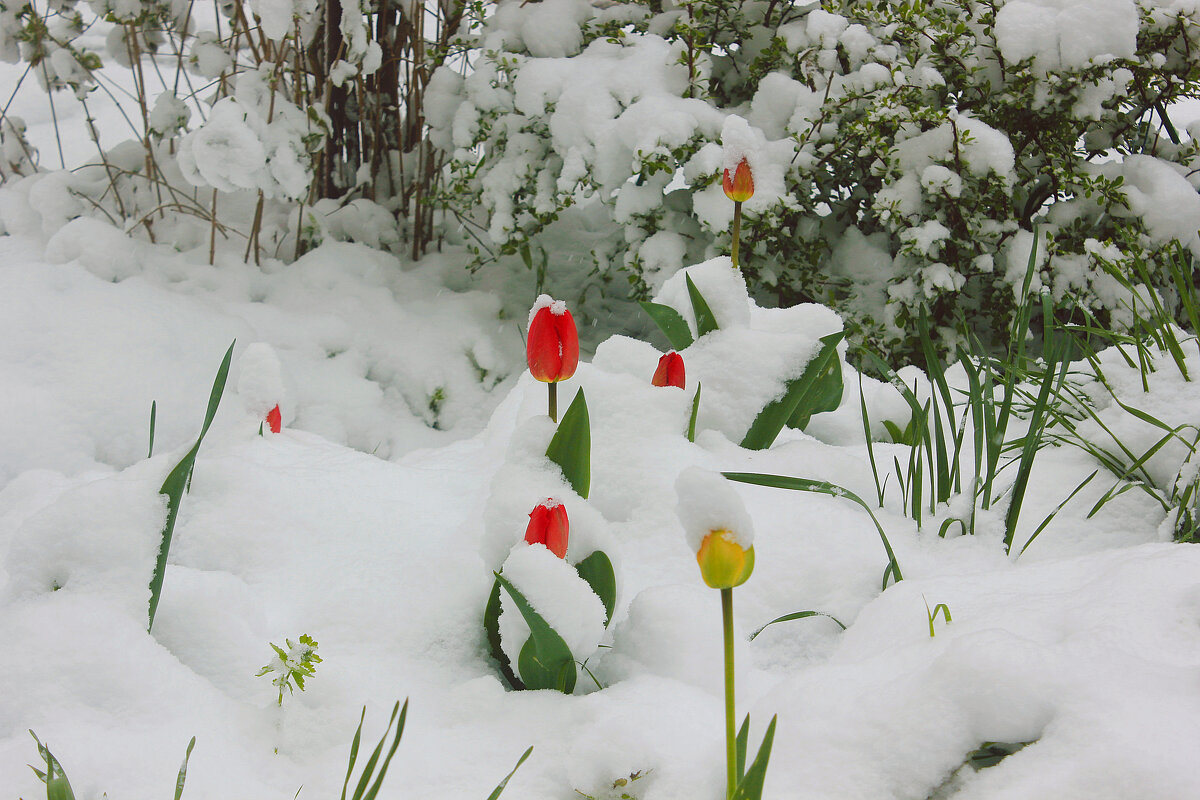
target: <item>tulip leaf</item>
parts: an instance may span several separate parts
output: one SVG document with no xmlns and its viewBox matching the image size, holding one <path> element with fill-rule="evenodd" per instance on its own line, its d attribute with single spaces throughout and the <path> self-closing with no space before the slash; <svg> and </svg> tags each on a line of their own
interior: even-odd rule
<svg viewBox="0 0 1200 800">
<path fill-rule="evenodd" d="M 753 450 L 760 450 L 769 448 L 785 425 L 798 416 L 808 415 L 828 409 L 821 407 L 829 403 L 829 388 L 820 389 L 822 377 L 830 368 L 830 363 L 837 361 L 836 347 L 844 336 L 844 331 L 821 338 L 822 346 L 816 355 L 809 361 L 800 377 L 789 381 L 783 396 L 769 403 L 761 410 L 744 437 L 741 446 Z M 837 400 L 840 404 L 841 388 L 840 365 L 836 374 Z"/>
<path fill-rule="evenodd" d="M 204 421 L 199 435 L 194 445 L 170 472 L 158 492 L 168 498 L 166 519 L 161 532 L 161 539 L 155 567 L 150 584 L 149 618 L 148 631 L 152 627 L 163 584 L 172 537 L 183 495 L 189 487 L 192 472 L 200 446 L 214 418 L 226 384 L 235 342 L 228 348 L 213 384 Z"/>
<path fill-rule="evenodd" d="M 737 733 L 735 741 L 736 749 L 736 778 L 739 783 L 744 779 L 745 769 L 746 754 L 748 746 L 748 741 L 750 721 L 750 715 L 747 714 Z"/>
<path fill-rule="evenodd" d="M 884 574 L 883 587 L 885 589 L 890 575 L 897 583 L 903 579 L 898 562 L 883 528 L 869 506 L 856 494 L 840 486 L 823 481 L 770 474 L 723 472 L 721 474 L 727 479 L 754 485 L 817 493 L 850 500 L 858 505 L 867 512 L 876 527 L 888 558 L 888 564 Z"/>
<path fill-rule="evenodd" d="M 499 580 L 495 580 L 484 614 L 484 627 L 492 657 L 496 660 L 505 681 L 512 690 L 521 690 L 525 688 L 524 683 L 514 674 L 509 658 L 502 650 L 498 624 L 498 620 L 501 610 L 500 594 L 501 588 Z"/>
<path fill-rule="evenodd" d="M 841 404 L 844 386 L 841 362 L 836 353 L 836 346 L 844 336 L 844 332 L 821 339 L 825 343 L 815 360 L 817 370 L 807 391 L 799 401 L 788 423 L 789 427 L 803 431 L 814 414 L 836 410 Z"/>
<path fill-rule="evenodd" d="M 565 641 L 531 606 L 521 592 L 497 572 L 496 579 L 507 592 L 530 629 L 530 636 L 521 649 L 518 659 L 518 672 L 527 689 L 555 689 L 566 694 L 573 692 L 576 681 L 576 673 L 574 659 Z"/>
<path fill-rule="evenodd" d="M 695 442 L 696 425 L 698 414 L 702 384 L 698 382 L 695 394 L 694 394 L 687 432 L 687 437 L 689 442 Z"/>
<path fill-rule="evenodd" d="M 667 338 L 672 348 L 680 352 L 692 344 L 694 340 L 690 329 L 684 317 L 672 307 L 647 301 L 641 301 L 640 306 L 652 319 Z"/>
<path fill-rule="evenodd" d="M 610 559 L 603 551 L 596 550 L 574 566 L 580 576 L 592 589 L 601 600 L 604 606 L 606 615 L 605 623 L 606 628 L 611 621 L 613 611 L 615 607 L 616 591 L 615 573 Z"/>
<path fill-rule="evenodd" d="M 546 456 L 560 467 L 565 478 L 577 494 L 585 499 L 589 496 L 590 480 L 590 427 L 588 411 L 583 391 L 581 388 L 563 416 L 546 452 Z"/>
<path fill-rule="evenodd" d="M 697 336 L 702 336 L 710 332 L 718 330 L 716 319 L 705 299 L 692 280 L 691 276 L 685 273 L 685 279 L 697 326 Z"/>
<path fill-rule="evenodd" d="M 768 727 L 755 759 L 739 782 L 730 800 L 760 800 L 773 742 L 777 717 L 773 717 Z"/>
</svg>

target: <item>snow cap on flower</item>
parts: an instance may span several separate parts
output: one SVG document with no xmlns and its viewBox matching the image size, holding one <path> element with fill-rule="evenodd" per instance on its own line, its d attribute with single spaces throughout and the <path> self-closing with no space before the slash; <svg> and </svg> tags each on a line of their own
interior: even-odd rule
<svg viewBox="0 0 1200 800">
<path fill-rule="evenodd" d="M 759 144 L 754 133 L 744 119 L 735 115 L 726 118 L 722 132 L 722 140 L 723 190 L 728 197 L 736 202 L 744 202 L 754 195 L 754 185 L 751 162 Z"/>
<path fill-rule="evenodd" d="M 688 544 L 694 552 L 699 552 L 706 537 L 714 531 L 725 531 L 728 538 L 745 550 L 752 548 L 754 535 L 751 519 L 741 499 L 729 481 L 717 473 L 695 467 L 689 467 L 679 474 L 675 487 L 678 500 L 677 514 L 683 527 Z"/>
<path fill-rule="evenodd" d="M 263 342 L 256 342 L 247 346 L 240 356 L 238 364 L 239 372 L 237 390 L 248 412 L 261 420 L 266 420 L 273 412 L 277 414 L 280 403 L 286 403 L 287 398 L 280 359 L 271 345 Z"/>
</svg>

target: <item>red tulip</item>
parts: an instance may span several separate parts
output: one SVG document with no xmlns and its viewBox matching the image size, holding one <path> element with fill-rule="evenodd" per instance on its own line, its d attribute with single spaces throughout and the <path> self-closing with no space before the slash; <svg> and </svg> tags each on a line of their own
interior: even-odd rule
<svg viewBox="0 0 1200 800">
<path fill-rule="evenodd" d="M 541 295 L 534 305 L 529 324 L 527 342 L 527 363 L 534 378 L 542 382 L 553 383 L 569 379 L 575 372 L 579 358 L 579 345 L 576 325 L 564 302 L 554 300 L 547 295 Z"/>
<path fill-rule="evenodd" d="M 266 416 L 266 421 L 272 433 L 281 433 L 282 422 L 280 408 L 277 403 Z"/>
<path fill-rule="evenodd" d="M 558 557 L 565 559 L 568 545 L 569 523 L 565 507 L 555 499 L 549 498 L 533 508 L 525 535 L 525 541 L 530 544 L 542 544 Z"/>
<path fill-rule="evenodd" d="M 752 197 L 754 193 L 754 183 L 750 167 L 746 159 L 742 158 L 738 164 L 732 178 L 728 167 L 724 170 L 722 183 L 725 194 L 732 200 L 736 202 L 744 202 Z"/>
<path fill-rule="evenodd" d="M 683 360 L 677 352 L 673 350 L 661 357 L 652 379 L 652 384 L 659 387 L 668 386 L 674 386 L 682 389 L 685 385 L 685 369 Z"/>
</svg>

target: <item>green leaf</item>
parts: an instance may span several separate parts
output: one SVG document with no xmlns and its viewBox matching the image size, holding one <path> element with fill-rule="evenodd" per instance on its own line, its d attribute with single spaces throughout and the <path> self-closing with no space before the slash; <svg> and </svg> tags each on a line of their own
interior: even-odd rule
<svg viewBox="0 0 1200 800">
<path fill-rule="evenodd" d="M 672 347 L 677 351 L 682 351 L 692 344 L 694 340 L 687 322 L 679 312 L 669 306 L 641 300 L 640 305 L 664 334 Z"/>
<path fill-rule="evenodd" d="M 821 338 L 823 346 L 808 364 L 800 377 L 789 381 L 784 396 L 769 403 L 760 412 L 750 427 L 741 443 L 744 448 L 758 450 L 769 448 L 785 425 L 799 414 L 803 417 L 804 409 L 810 417 L 816 407 L 813 403 L 817 401 L 827 402 L 827 398 L 822 391 L 815 389 L 819 379 L 830 367 L 830 361 L 837 361 L 836 346 L 844 336 L 844 331 Z M 838 399 L 840 403 L 841 385 L 840 367 L 837 374 Z"/>
<path fill-rule="evenodd" d="M 161 534 L 160 547 L 150 585 L 149 617 L 148 630 L 152 629 L 155 614 L 160 598 L 172 536 L 183 495 L 186 491 L 200 446 L 215 416 L 227 379 L 234 348 L 235 341 L 228 348 L 213 385 L 203 425 L 195 444 L 168 475 L 158 492 L 168 497 L 167 515 Z"/>
<path fill-rule="evenodd" d="M 501 611 L 500 593 L 501 589 L 499 580 L 495 580 L 484 614 L 484 627 L 491 654 L 499 666 L 502 676 L 512 690 L 521 690 L 525 688 L 524 684 L 514 673 L 509 659 L 502 649 L 498 625 L 498 618 Z"/>
<path fill-rule="evenodd" d="M 496 578 L 505 589 L 530 628 L 531 635 L 522 648 L 518 658 L 518 672 L 527 689 L 556 689 L 570 695 L 575 686 L 576 674 L 574 659 L 566 643 L 532 607 L 521 593 L 502 575 L 496 572 Z"/>
<path fill-rule="evenodd" d="M 366 707 L 364 706 L 360 716 L 360 721 L 355 734 L 352 740 L 347 770 L 341 795 L 339 800 L 346 800 L 346 793 L 356 760 L 361 740 L 362 729 L 365 719 Z"/>
<path fill-rule="evenodd" d="M 702 294 L 692 280 L 691 276 L 685 273 L 685 279 L 697 326 L 698 336 L 702 336 L 710 332 L 718 330 L 718 325 L 714 315 Z"/>
<path fill-rule="evenodd" d="M 186 749 L 184 758 L 178 772 L 175 791 L 174 800 L 180 800 L 184 789 L 188 764 L 189 759 L 197 739 L 193 735 Z"/>
<path fill-rule="evenodd" d="M 814 414 L 837 410 L 841 403 L 844 389 L 841 361 L 836 355 L 836 345 L 844 336 L 844 332 L 820 339 L 826 343 L 817 356 L 821 360 L 819 368 L 807 390 L 800 400 L 787 424 L 793 429 L 804 430 Z M 832 353 L 832 358 L 823 358 L 827 349 Z M 806 374 L 813 365 L 811 364 L 805 370 Z"/>
<path fill-rule="evenodd" d="M 976 771 L 994 766 L 1007 757 L 1034 743 L 1033 741 L 1011 743 L 995 742 L 985 742 L 976 750 L 968 754 L 966 763 Z"/>
<path fill-rule="evenodd" d="M 566 480 L 576 492 L 584 499 L 588 498 L 590 485 L 590 422 L 584 392 L 580 389 L 566 412 L 563 416 L 546 452 L 546 456 L 560 467 Z"/>
<path fill-rule="evenodd" d="M 854 493 L 840 486 L 827 482 L 795 477 L 766 474 L 722 472 L 723 476 L 728 479 L 754 485 L 817 493 L 848 499 L 857 504 L 867 512 L 876 527 L 888 558 L 888 566 L 884 578 L 884 588 L 886 588 L 888 575 L 892 575 L 897 582 L 903 580 L 900 568 L 885 532 L 878 520 L 868 505 Z"/>
<path fill-rule="evenodd" d="M 754 761 L 738 784 L 730 800 L 761 800 L 762 793 L 776 726 L 777 717 L 773 717 L 769 725 Z"/>
<path fill-rule="evenodd" d="M 698 383 L 693 399 L 687 432 L 688 441 L 694 443 L 695 440 L 696 426 L 701 393 L 701 384 Z"/>
<path fill-rule="evenodd" d="M 776 618 L 765 624 L 751 634 L 748 640 L 752 641 L 768 627 L 777 623 L 818 616 L 823 616 L 832 620 L 844 631 L 847 627 L 836 618 L 829 614 L 822 612 L 809 610 L 786 614 Z"/>
<path fill-rule="evenodd" d="M 497 800 L 500 796 L 515 773 L 531 754 L 534 748 L 531 745 L 522 755 L 512 770 L 496 787 L 486 800 Z"/>
<path fill-rule="evenodd" d="M 746 755 L 748 747 L 748 741 L 750 722 L 750 716 L 748 713 L 739 729 L 735 739 L 736 758 L 735 769 L 736 778 L 739 783 L 743 780 L 745 772 Z"/>
<path fill-rule="evenodd" d="M 47 766 L 44 773 L 31 766 L 33 770 L 46 785 L 47 789 L 47 800 L 75 800 L 75 795 L 62 767 L 56 757 L 52 754 L 47 745 L 43 744 L 32 730 L 28 730 L 37 744 L 39 754 Z"/>
<path fill-rule="evenodd" d="M 376 779 L 367 793 L 361 796 L 362 800 L 375 800 L 381 787 L 391 761 L 398 747 L 405 728 L 408 700 L 406 699 L 401 709 L 395 735 L 390 748 L 384 760 L 380 766 Z M 391 719 L 379 744 L 364 769 L 364 778 L 368 777 L 372 771 L 377 758 L 387 738 L 388 732 L 391 727 Z M 396 711 L 394 707 L 391 718 L 395 719 Z M 396 706 L 401 705 L 397 701 Z M 360 797 L 356 794 L 356 800 Z"/>
<path fill-rule="evenodd" d="M 610 559 L 603 551 L 597 550 L 574 566 L 582 579 L 588 584 L 601 600 L 604 606 L 606 614 L 605 625 L 610 623 L 615 606 L 616 590 L 615 573 Z"/>
</svg>

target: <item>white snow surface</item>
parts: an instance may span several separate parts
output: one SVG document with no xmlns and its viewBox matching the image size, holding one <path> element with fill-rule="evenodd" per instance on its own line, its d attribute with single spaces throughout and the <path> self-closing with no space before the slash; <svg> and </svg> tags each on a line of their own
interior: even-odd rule
<svg viewBox="0 0 1200 800">
<path fill-rule="evenodd" d="M 336 796 L 361 707 L 367 707 L 363 746 L 373 746 L 395 699 L 410 698 L 409 723 L 380 798 L 484 798 L 530 744 L 535 748 L 504 796 L 556 800 L 580 790 L 597 796 L 637 771 L 641 800 L 723 796 L 719 595 L 703 586 L 684 534 L 689 518 L 731 491 L 755 526 L 756 572 L 737 592 L 738 714 L 752 713 L 752 743 L 772 715 L 779 715 L 766 798 L 923 798 L 944 784 L 942 796 L 1177 800 L 1200 794 L 1194 763 L 1200 702 L 1200 550 L 1159 541 L 1163 512 L 1141 492 L 1127 492 L 1090 520 L 1086 512 L 1108 486 L 1087 486 L 1019 559 L 1003 554 L 1000 511 L 982 512 L 977 536 L 936 536 L 945 507 L 919 533 L 890 500 L 878 511 L 906 578 L 880 593 L 884 555 L 871 519 L 846 499 L 723 482 L 684 491 L 681 523 L 676 478 L 731 469 L 820 478 L 873 498 L 852 370 L 844 406 L 757 453 L 736 446 L 737 391 L 719 392 L 722 363 L 746 395 L 760 385 L 838 320 L 819 306 L 777 311 L 750 305 L 726 261 L 692 273 L 725 326 L 681 352 L 704 385 L 698 441 L 684 438 L 692 393 L 649 385 L 659 353 L 647 343 L 613 336 L 562 390 L 585 390 L 592 424 L 592 491 L 584 501 L 542 455 L 555 426 L 544 416 L 544 387 L 526 376 L 482 391 L 475 377 L 452 377 L 463 349 L 491 336 L 499 364 L 519 364 L 519 337 L 496 330 L 491 300 L 441 289 L 438 269 L 402 266 L 354 245 L 324 247 L 287 269 L 205 264 L 205 257 L 132 242 L 80 219 L 47 245 L 31 236 L 0 238 L 0 283 L 9 309 L 0 319 L 0 439 L 0 685 L 0 793 L 38 797 L 32 727 L 61 761 L 79 797 L 155 797 L 169 791 L 188 739 L 196 735 L 184 796 L 195 798 Z M 575 696 L 505 690 L 488 655 L 480 622 L 494 570 L 502 566 L 581 649 L 602 690 L 581 674 Z M 154 632 L 146 633 L 146 600 L 165 507 L 158 486 L 196 436 L 219 355 L 236 335 L 234 371 L 181 507 Z M 531 507 L 550 496 L 569 507 L 571 563 L 602 547 L 615 561 L 618 608 L 606 633 L 598 600 L 563 560 L 521 542 Z M 1137 372 L 1106 352 L 1104 370 L 1123 398 L 1175 425 L 1200 415 L 1200 393 L 1163 362 L 1144 395 Z M 1051 447 L 1038 456 L 1014 550 L 1096 465 L 1076 451 Z M 324 663 L 280 708 L 271 682 L 254 674 L 275 656 L 267 643 L 312 634 Z M 411 384 L 468 393 L 469 401 L 493 410 L 489 416 L 458 414 L 449 433 L 430 430 L 397 396 Z M 295 421 L 278 436 L 259 438 L 255 382 L 272 369 L 272 351 L 294 384 Z M 1111 404 L 1100 406 L 1113 432 L 1140 453 L 1161 435 Z M 987 770 L 952 774 L 983 741 L 1036 742 Z M 866 379 L 863 391 L 874 421 L 907 422 L 894 389 Z M 777 624 L 750 643 L 747 634 L 775 617 L 802 609 L 834 615 Z M 1147 466 L 1160 479 L 1172 475 L 1184 453 L 1164 447 Z M 149 399 L 159 404 L 155 456 L 145 458 Z M 926 603 L 952 609 L 929 637 Z M 878 440 L 875 458 L 885 464 L 904 450 Z M 905 370 L 922 398 L 929 384 Z M 722 335 L 737 342 L 717 358 Z"/>
</svg>

